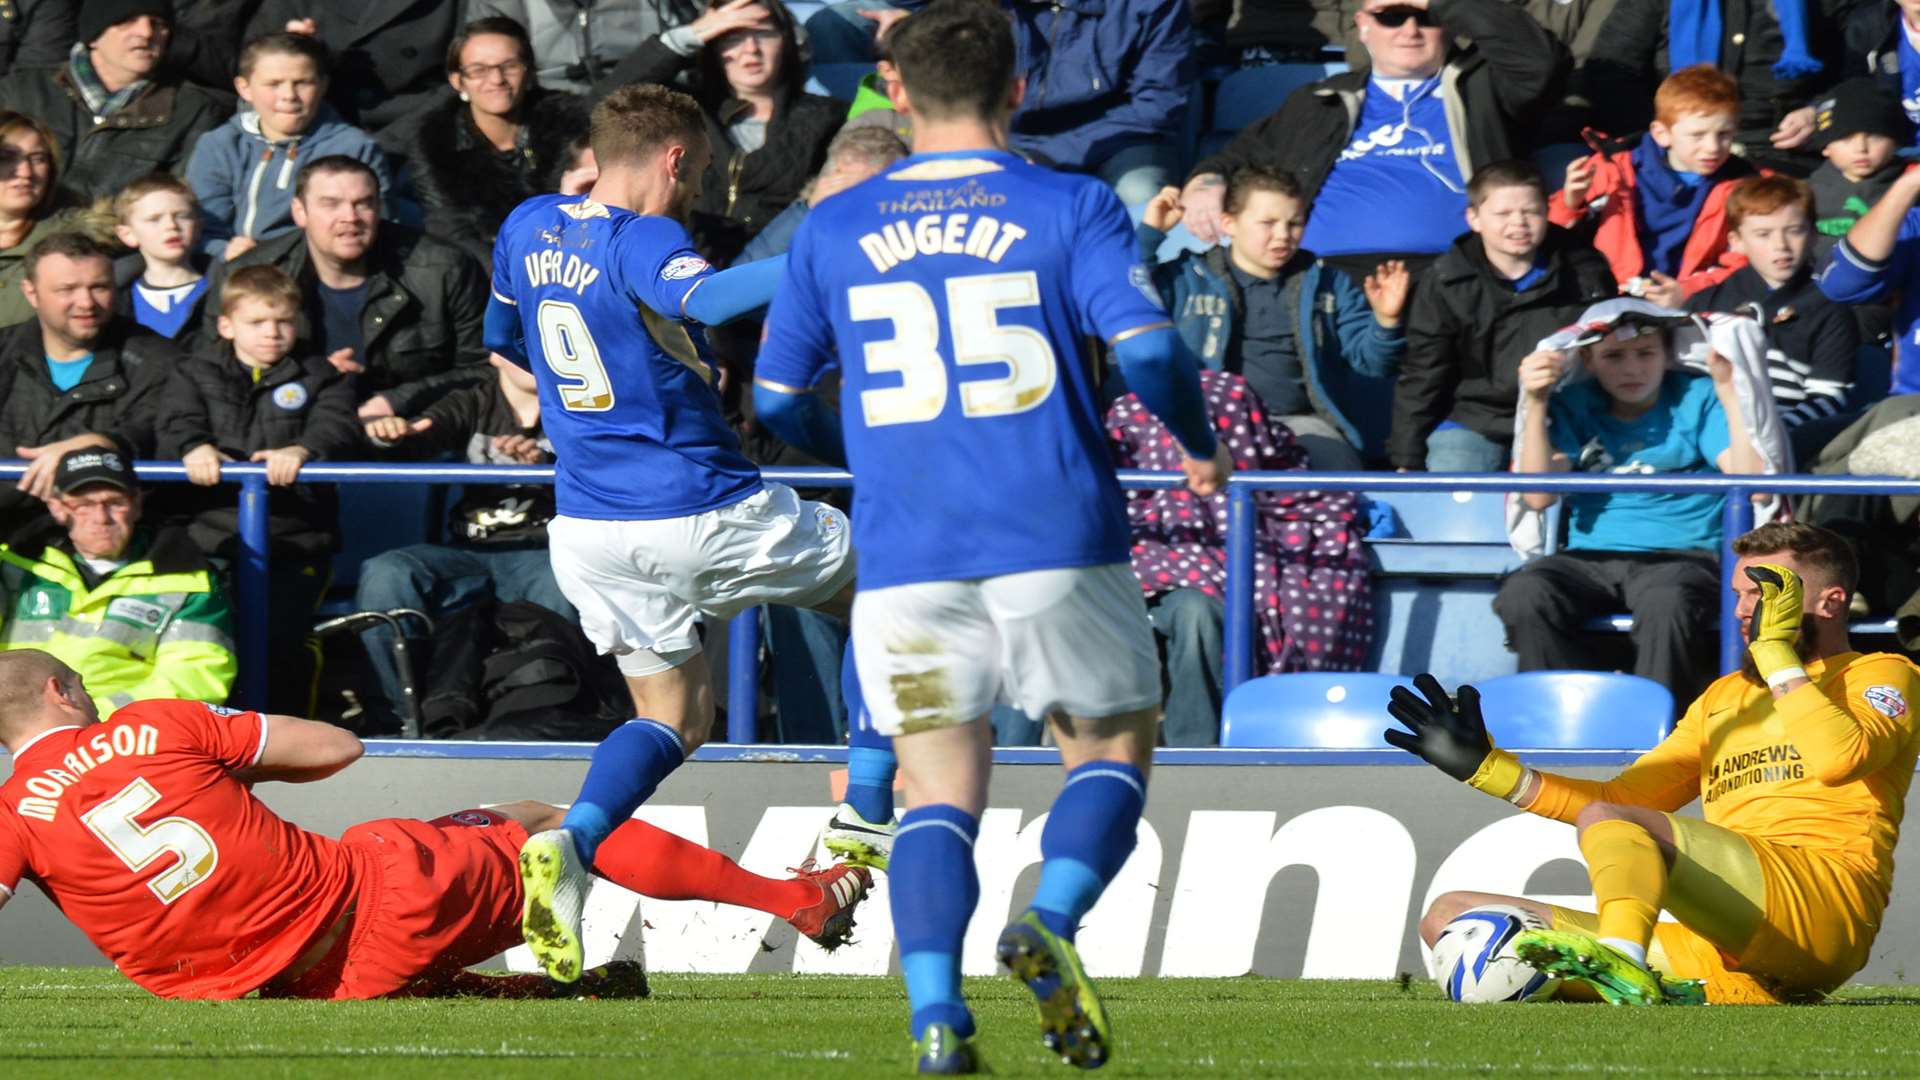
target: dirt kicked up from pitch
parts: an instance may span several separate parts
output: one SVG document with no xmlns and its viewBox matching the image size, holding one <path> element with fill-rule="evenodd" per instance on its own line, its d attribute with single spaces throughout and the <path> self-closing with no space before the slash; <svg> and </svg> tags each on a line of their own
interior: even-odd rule
<svg viewBox="0 0 1920 1080">
<path fill-rule="evenodd" d="M 689 1080 L 800 1076 L 877 1078 L 908 1075 L 911 1061 L 898 983 L 888 978 L 656 974 L 651 1000 L 518 1002 L 454 1000 L 329 1003 L 278 1001 L 160 1002 L 106 968 L 0 967 L 0 1076 L 25 1078 L 314 1077 L 383 1080 L 388 1077 L 530 1078 L 655 1076 Z M 1030 996 L 1010 980 L 967 980 L 983 1026 L 982 1053 L 996 1076 L 1104 1077 L 1381 1076 L 1909 1077 L 1920 1075 L 1920 987 L 1856 987 L 1822 1006 L 1637 1010 L 1555 1003 L 1476 1007 L 1447 1004 L 1432 983 L 1241 980 L 1107 979 L 1100 982 L 1117 1035 L 1113 1062 L 1093 1075 L 1051 1061 L 1040 1046 Z"/>
</svg>

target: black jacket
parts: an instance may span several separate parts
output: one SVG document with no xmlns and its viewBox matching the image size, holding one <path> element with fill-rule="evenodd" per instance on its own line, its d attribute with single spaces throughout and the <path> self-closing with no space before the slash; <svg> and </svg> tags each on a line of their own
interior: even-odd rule
<svg viewBox="0 0 1920 1080">
<path fill-rule="evenodd" d="M 176 459 L 203 445 L 210 445 L 243 463 L 256 451 L 299 445 L 307 448 L 315 461 L 346 456 L 362 444 L 350 380 L 321 358 L 284 359 L 255 379 L 224 342 L 221 347 L 185 358 L 176 366 L 162 393 L 159 429 L 159 455 Z M 319 555 L 333 549 L 338 529 L 337 500 L 333 486 L 304 484 L 270 488 L 268 501 L 269 535 L 273 548 L 290 554 Z M 197 501 L 189 531 L 201 549 L 209 554 L 230 555 L 238 535 L 238 514 L 232 490 L 216 489 Z"/>
<path fill-rule="evenodd" d="M 1898 50 L 1901 14 L 1897 4 L 1859 3 L 1850 10 L 1842 27 L 1844 61 L 1841 70 L 1835 74 L 1837 80 L 1862 75 L 1873 76 L 1897 97 L 1903 96 Z"/>
<path fill-rule="evenodd" d="M 81 203 L 115 195 L 135 179 L 154 172 L 182 172 L 197 137 L 224 122 L 231 109 L 196 86 L 164 81 L 150 84 L 128 105 L 97 125 L 64 66 L 15 70 L 0 80 L 0 109 L 12 109 L 43 120 L 56 136 L 61 151 L 58 186 L 64 198 Z"/>
<path fill-rule="evenodd" d="M 529 197 L 555 191 L 569 160 L 569 146 L 588 131 L 587 101 L 576 95 L 535 90 L 527 103 L 525 148 L 502 153 L 485 141 L 472 122 L 469 106 L 453 98 L 422 113 L 412 127 L 402 158 L 425 216 L 427 233 L 460 248 L 490 270 L 493 244 L 500 226 L 510 212 Z"/>
<path fill-rule="evenodd" d="M 0 7 L 0 72 L 32 67 L 51 67 L 64 63 L 75 37 L 78 4 L 71 0 L 11 0 Z"/>
<path fill-rule="evenodd" d="M 363 349 L 358 361 L 368 369 L 357 377 L 357 401 L 384 393 L 397 415 L 411 415 L 452 389 L 491 377 L 481 333 L 489 286 L 477 263 L 456 248 L 414 230 L 382 221 L 369 256 L 372 271 L 361 319 Z M 278 266 L 300 283 L 306 301 L 299 327 L 302 342 L 313 342 L 322 319 L 317 284 L 304 232 L 297 231 L 266 241 L 221 267 L 207 293 L 217 298 L 227 274 L 238 267 L 261 264 Z M 202 348 L 218 346 L 210 325 L 201 335 Z"/>
<path fill-rule="evenodd" d="M 451 95 L 444 62 L 455 33 L 465 19 L 465 4 L 438 0 L 265 0 L 247 27 L 245 38 L 283 31 L 288 20 L 314 18 L 319 37 L 333 56 L 327 99 L 345 119 L 375 135 L 389 151 L 399 151 L 393 124 Z"/>
<path fill-rule="evenodd" d="M 1517 367 L 1544 337 L 1572 322 L 1588 305 L 1617 295 L 1617 286 L 1606 258 L 1554 226 L 1542 247 L 1547 272 L 1536 284 L 1518 293 L 1492 269 L 1479 234 L 1467 232 L 1433 262 L 1414 294 L 1407 325 L 1408 346 L 1395 392 L 1388 452 L 1394 467 L 1425 470 L 1427 437 L 1448 418 L 1496 442 L 1511 442 L 1518 395 Z"/>
<path fill-rule="evenodd" d="M 1527 144 L 1544 110 L 1556 102 L 1569 66 L 1569 52 L 1519 7 L 1500 0 L 1433 0 L 1429 9 L 1451 35 L 1472 38 L 1473 45 L 1455 51 L 1443 68 L 1441 93 L 1449 119 L 1449 140 L 1463 177 L 1492 162 L 1525 156 L 1533 148 Z M 1371 74 L 1366 70 L 1355 70 L 1305 86 L 1291 93 L 1276 111 L 1242 131 L 1223 150 L 1197 164 L 1192 172 L 1227 175 L 1240 166 L 1260 164 L 1294 173 L 1312 198 L 1351 139 Z M 1384 241 L 1381 250 L 1392 250 L 1391 241 Z"/>
<path fill-rule="evenodd" d="M 134 308 L 133 287 L 142 279 L 146 266 L 145 259 L 137 250 L 114 261 L 116 293 L 114 315 L 137 321 Z M 171 339 L 185 347 L 191 347 L 206 330 L 207 324 L 213 320 L 208 313 L 210 289 L 199 295 L 181 326 Z M 204 276 L 212 269 L 213 259 L 204 253 L 195 253 L 189 260 L 194 269 Z"/>
<path fill-rule="evenodd" d="M 1851 308 L 1828 299 L 1813 280 L 1810 268 L 1804 267 L 1779 290 L 1771 290 L 1753 267 L 1745 265 L 1722 283 L 1688 297 L 1686 309 L 1693 312 L 1747 313 L 1756 316 L 1766 333 L 1769 373 L 1774 399 L 1782 420 L 1788 427 L 1836 414 L 1849 407 L 1860 343 L 1859 328 Z"/>
<path fill-rule="evenodd" d="M 113 438 L 130 458 L 150 458 L 156 447 L 156 431 L 162 387 L 182 355 L 173 344 L 126 319 L 111 320 L 96 344 L 93 361 L 78 384 L 63 393 L 54 386 L 46 364 L 41 327 L 37 320 L 0 331 L 0 454 L 12 458 L 16 447 L 37 446 L 91 432 Z M 15 510 L 31 502 L 11 484 L 0 485 L 0 510 Z"/>
<path fill-rule="evenodd" d="M 485 384 L 464 388 L 442 398 L 422 414 L 433 426 L 401 444 L 410 456 L 431 456 L 452 453 L 473 464 L 520 464 L 494 451 L 492 441 L 495 436 L 518 435 L 533 439 L 552 453 L 539 421 L 523 426 L 496 379 Z M 556 512 L 551 484 L 467 485 L 462 500 L 450 510 L 447 535 L 452 546 L 496 548 L 538 546 L 546 544 L 546 526 Z"/>
<path fill-rule="evenodd" d="M 700 200 L 696 203 L 695 238 L 704 256 L 719 265 L 728 265 L 753 236 L 792 202 L 825 163 L 826 148 L 845 120 L 846 105 L 833 99 L 783 89 L 776 91 L 774 113 L 768 124 L 765 145 L 749 154 L 738 151 L 726 134 L 726 124 L 748 106 L 728 96 L 724 86 L 716 94 L 706 87 L 696 92 L 705 111 L 713 159 L 705 175 Z M 604 85 L 609 89 L 635 81 L 670 86 L 697 61 L 675 54 L 655 36 L 620 63 Z"/>
<path fill-rule="evenodd" d="M 1844 76 L 1842 20 L 1856 0 L 1807 0 L 1808 51 L 1825 65 L 1820 75 L 1791 81 L 1776 79 L 1771 69 L 1783 50 L 1782 32 L 1767 0 L 1721 0 L 1722 39 L 1717 66 L 1739 83 L 1741 94 L 1738 139 L 1765 165 L 1787 164 L 1786 155 L 1770 149 L 1767 136 L 1787 113 L 1810 103 L 1818 93 Z M 1669 0 L 1619 0 L 1598 31 L 1582 72 L 1586 98 L 1592 105 L 1593 125 L 1618 137 L 1644 130 L 1653 118 L 1653 90 L 1669 70 L 1667 25 Z M 1817 162 L 1817 156 L 1802 147 L 1798 172 L 1803 174 Z"/>
</svg>

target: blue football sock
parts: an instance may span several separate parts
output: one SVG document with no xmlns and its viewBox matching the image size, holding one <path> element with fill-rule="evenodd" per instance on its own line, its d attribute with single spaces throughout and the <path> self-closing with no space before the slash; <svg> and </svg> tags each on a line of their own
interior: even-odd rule
<svg viewBox="0 0 1920 1080">
<path fill-rule="evenodd" d="M 591 868 L 598 845 L 652 795 L 660 782 L 683 762 L 686 752 L 678 734 L 669 726 L 644 717 L 621 725 L 596 747 L 581 791 L 565 816 L 562 826 L 571 834 L 583 864 Z"/>
<path fill-rule="evenodd" d="M 1072 941 L 1082 920 L 1135 848 L 1137 826 L 1144 806 L 1145 778 L 1138 768 L 1124 763 L 1101 761 L 1084 764 L 1069 773 L 1062 791 L 1053 804 L 1041 837 L 1042 869 L 1040 882 L 1030 908 L 1053 933 Z"/>
<path fill-rule="evenodd" d="M 897 760 L 893 752 L 891 739 L 872 730 L 872 717 L 865 709 L 854 660 L 854 652 L 850 642 L 844 653 L 841 676 L 842 692 L 847 706 L 849 727 L 848 782 L 844 800 L 869 823 L 884 825 L 893 819 L 893 785 L 897 770 Z"/>
<path fill-rule="evenodd" d="M 961 993 L 960 956 L 964 935 L 980 894 L 973 848 L 979 825 L 976 818 L 951 805 L 929 805 L 910 810 L 901 818 L 889 864 L 889 892 L 902 971 L 912 1009 L 911 1035 L 917 1039 L 930 1023 L 947 1022 L 962 1038 L 974 1034 L 974 1021 Z"/>
</svg>

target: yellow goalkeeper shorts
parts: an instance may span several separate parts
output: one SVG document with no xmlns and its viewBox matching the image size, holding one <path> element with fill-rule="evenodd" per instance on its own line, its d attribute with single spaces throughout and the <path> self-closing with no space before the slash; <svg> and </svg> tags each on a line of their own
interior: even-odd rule
<svg viewBox="0 0 1920 1080">
<path fill-rule="evenodd" d="M 1710 979 L 1729 971 L 1746 973 L 1784 994 L 1831 991 L 1864 966 L 1879 925 L 1882 904 L 1875 899 L 1870 877 L 1832 856 L 1745 835 L 1692 818 L 1668 814 L 1679 853 L 1669 875 L 1665 909 L 1678 921 L 1659 923 L 1648 957 L 1654 967 L 1673 978 Z M 1596 934 L 1599 919 L 1592 913 L 1554 907 L 1553 927 Z"/>
</svg>

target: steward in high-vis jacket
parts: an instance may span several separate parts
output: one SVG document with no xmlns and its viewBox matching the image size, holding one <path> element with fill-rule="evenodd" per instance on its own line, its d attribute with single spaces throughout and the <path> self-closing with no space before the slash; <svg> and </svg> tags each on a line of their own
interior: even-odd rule
<svg viewBox="0 0 1920 1080">
<path fill-rule="evenodd" d="M 9 602 L 0 627 L 0 649 L 34 648 L 53 654 L 81 674 L 103 717 L 134 701 L 153 698 L 189 698 L 218 704 L 226 699 L 237 673 L 232 611 L 214 570 L 181 528 L 153 530 L 140 527 L 141 498 L 129 463 L 114 449 L 90 448 L 69 452 L 57 469 L 51 522 L 44 520 L 0 547 L 0 580 Z"/>
</svg>

